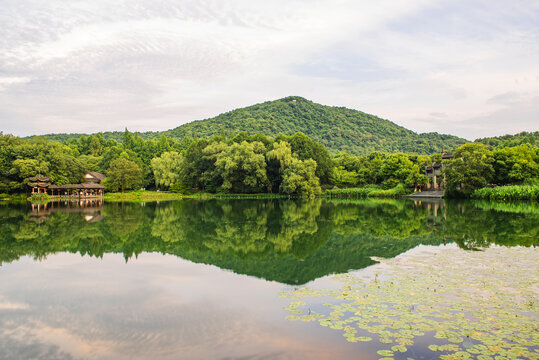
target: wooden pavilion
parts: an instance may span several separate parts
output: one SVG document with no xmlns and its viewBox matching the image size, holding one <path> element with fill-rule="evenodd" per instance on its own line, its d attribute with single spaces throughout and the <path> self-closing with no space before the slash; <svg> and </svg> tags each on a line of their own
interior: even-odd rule
<svg viewBox="0 0 539 360">
<path fill-rule="evenodd" d="M 95 172 L 89 172 L 84 175 L 85 182 L 78 184 L 53 185 L 48 182 L 49 178 L 44 177 L 39 174 L 34 177 L 28 178 L 29 181 L 27 185 L 32 188 L 32 195 L 35 194 L 45 193 L 55 198 L 64 198 L 62 197 L 77 198 L 102 197 L 104 194 L 105 186 L 99 183 L 106 177 L 103 174 Z"/>
<path fill-rule="evenodd" d="M 50 183 L 49 181 L 50 179 L 46 177 L 43 177 L 39 172 L 37 176 L 28 178 L 29 182 L 26 184 L 32 189 L 31 192 L 32 194 L 47 193 L 47 190 L 51 184 Z"/>
</svg>

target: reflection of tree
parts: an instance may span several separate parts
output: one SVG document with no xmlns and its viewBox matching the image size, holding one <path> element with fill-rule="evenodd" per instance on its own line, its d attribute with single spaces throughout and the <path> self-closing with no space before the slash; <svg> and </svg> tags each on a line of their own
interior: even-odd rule
<svg viewBox="0 0 539 360">
<path fill-rule="evenodd" d="M 82 214 L 58 211 L 48 215 L 48 221 L 31 222 L 24 205 L 0 205 L 0 263 L 13 261 L 24 255 L 42 258 L 52 253 L 63 251 L 98 256 L 111 252 L 123 254 L 126 259 L 143 252 L 157 252 L 174 255 L 193 261 L 211 264 L 238 272 L 291 284 L 303 283 L 324 275 L 362 268 L 373 263 L 369 256 L 393 257 L 420 244 L 440 244 L 445 241 L 456 242 L 463 248 L 485 247 L 492 243 L 503 245 L 537 245 L 539 236 L 539 214 L 529 207 L 510 207 L 511 213 L 503 212 L 503 207 L 482 202 L 451 202 L 420 205 L 410 201 L 386 200 L 353 200 L 324 202 L 319 199 L 296 201 L 282 200 L 276 201 L 240 200 L 183 201 L 158 204 L 107 204 L 103 209 L 104 221 L 87 224 Z"/>
<path fill-rule="evenodd" d="M 424 235 L 432 231 L 425 226 L 428 213 L 423 207 L 409 206 L 402 206 L 407 203 L 395 200 L 376 201 L 368 200 L 355 200 L 343 202 L 335 201 L 332 213 L 332 221 L 335 223 L 337 232 L 344 235 L 348 235 L 356 233 L 363 233 L 376 236 L 389 236 L 395 238 L 402 239 L 414 235 Z"/>
<path fill-rule="evenodd" d="M 157 208 L 152 227 L 152 235 L 159 237 L 166 242 L 181 242 L 183 247 L 218 253 L 231 252 L 240 256 L 253 255 L 261 255 L 271 251 L 279 253 L 286 253 L 290 252 L 296 240 L 300 239 L 302 235 L 313 236 L 318 230 L 317 218 L 320 212 L 321 199 L 298 202 L 224 201 L 209 201 L 204 203 L 190 202 L 177 202 L 165 207 Z"/>
<path fill-rule="evenodd" d="M 275 220 L 272 229 L 267 235 L 268 241 L 273 242 L 276 252 L 285 253 L 292 251 L 293 244 L 307 237 L 312 238 L 319 230 L 317 218 L 320 216 L 321 199 L 313 199 L 295 202 L 289 201 L 280 202 L 279 207 L 281 213 L 276 224 Z"/>
<path fill-rule="evenodd" d="M 142 222 L 141 211 L 141 206 L 133 206 L 130 204 L 120 204 L 115 207 L 114 211 L 110 211 L 112 207 L 106 207 L 104 211 L 105 221 L 112 234 L 121 238 L 125 238 L 137 231 Z"/>
<path fill-rule="evenodd" d="M 528 212 L 524 211 L 520 212 L 513 211 L 510 213 L 498 210 L 502 207 L 498 204 L 492 204 L 496 210 L 486 210 L 485 202 L 478 202 L 479 207 L 476 207 L 476 202 L 448 202 L 446 205 L 447 220 L 441 222 L 441 228 L 440 233 L 444 235 L 449 241 L 454 241 L 462 247 L 471 249 L 481 247 L 486 247 L 492 244 L 511 246 L 521 245 L 526 246 L 538 245 L 539 233 L 539 212 Z"/>
</svg>

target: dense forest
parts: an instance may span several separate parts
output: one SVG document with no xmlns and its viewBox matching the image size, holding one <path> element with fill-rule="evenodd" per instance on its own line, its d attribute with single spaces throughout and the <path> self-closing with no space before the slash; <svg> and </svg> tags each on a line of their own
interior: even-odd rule
<svg viewBox="0 0 539 360">
<path fill-rule="evenodd" d="M 37 137 L 24 139 L 0 133 L 0 193 L 26 192 L 28 178 L 40 173 L 50 179 L 51 183 L 59 185 L 81 182 L 84 173 L 90 170 L 106 174 L 105 184 L 110 192 L 141 188 L 169 190 L 186 194 L 199 191 L 214 193 L 276 193 L 288 195 L 319 196 L 323 189 L 373 186 L 383 189 L 400 189 L 408 191 L 429 181 L 425 174 L 425 166 L 441 161 L 441 154 L 423 155 L 408 153 L 373 152 L 368 155 L 353 155 L 347 152 L 331 153 L 328 148 L 301 133 L 271 137 L 261 134 L 250 135 L 242 131 L 232 137 L 221 134 L 209 138 L 185 137 L 180 141 L 163 135 L 158 139 L 147 140 L 126 130 L 122 135 L 122 141 L 107 139 L 101 134 L 72 138 L 66 144 Z M 452 159 L 443 161 L 447 188 L 468 193 L 490 184 L 501 185 L 530 183 L 536 185 L 539 177 L 539 148 L 532 143 L 521 142 L 519 146 L 490 149 L 480 142 L 464 144 L 456 148 Z"/>
<path fill-rule="evenodd" d="M 497 149 L 507 147 L 513 147 L 524 144 L 535 145 L 539 145 L 539 130 L 534 132 L 523 132 L 513 135 L 507 135 L 495 137 L 480 138 L 475 140 L 475 142 L 483 143 L 488 146 L 492 149 Z"/>
<path fill-rule="evenodd" d="M 209 119 L 191 122 L 167 131 L 138 133 L 142 139 L 159 139 L 161 135 L 178 140 L 195 136 L 206 138 L 216 135 L 224 135 L 231 137 L 242 131 L 252 134 L 261 133 L 273 138 L 281 134 L 290 136 L 301 131 L 312 139 L 328 148 L 331 153 L 343 151 L 356 155 L 366 155 L 372 152 L 400 152 L 422 154 L 432 154 L 444 150 L 453 149 L 467 141 L 456 136 L 433 133 L 418 134 L 387 120 L 355 110 L 339 107 L 324 106 L 297 96 L 293 96 L 234 110 Z M 82 134 L 54 134 L 42 136 L 48 139 L 66 142 L 74 138 L 80 138 Z M 103 137 L 121 142 L 123 137 L 122 132 L 105 132 Z"/>
</svg>

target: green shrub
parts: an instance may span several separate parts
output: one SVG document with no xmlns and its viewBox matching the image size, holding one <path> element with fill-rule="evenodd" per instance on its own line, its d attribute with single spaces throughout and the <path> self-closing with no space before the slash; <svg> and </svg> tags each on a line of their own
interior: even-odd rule
<svg viewBox="0 0 539 360">
<path fill-rule="evenodd" d="M 472 198 L 477 199 L 502 200 L 539 200 L 539 185 L 512 185 L 510 186 L 501 186 L 490 188 L 482 188 L 474 191 L 471 195 Z"/>
<path fill-rule="evenodd" d="M 181 182 L 177 182 L 170 187 L 170 191 L 181 194 L 186 195 L 188 195 L 192 193 L 190 188 L 185 185 L 185 184 Z"/>
<path fill-rule="evenodd" d="M 334 189 L 326 190 L 324 194 L 327 196 L 337 198 L 350 198 L 373 197 L 398 197 L 409 193 L 404 184 L 400 183 L 394 187 L 390 189 L 384 189 L 374 186 L 370 186 L 358 188 Z"/>
<path fill-rule="evenodd" d="M 48 194 L 44 193 L 40 193 L 38 194 L 32 194 L 28 199 L 33 202 L 46 202 L 50 201 L 50 197 Z"/>
</svg>

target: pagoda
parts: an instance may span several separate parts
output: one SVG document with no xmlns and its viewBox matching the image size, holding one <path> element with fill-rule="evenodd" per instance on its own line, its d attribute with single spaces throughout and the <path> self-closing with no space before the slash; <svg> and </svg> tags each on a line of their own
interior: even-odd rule
<svg viewBox="0 0 539 360">
<path fill-rule="evenodd" d="M 37 176 L 28 178 L 27 186 L 31 187 L 32 189 L 32 194 L 46 193 L 50 185 L 49 178 L 42 176 L 39 171 Z"/>
</svg>

